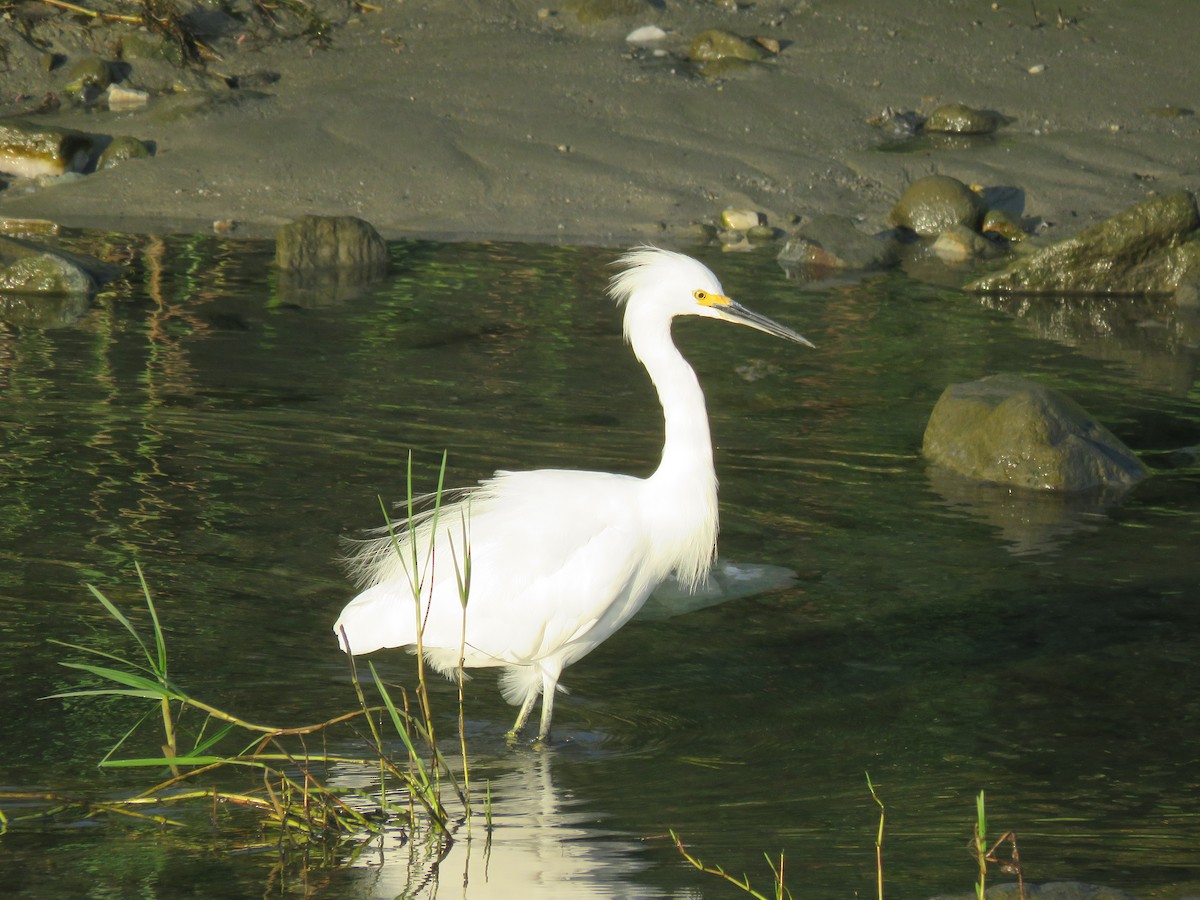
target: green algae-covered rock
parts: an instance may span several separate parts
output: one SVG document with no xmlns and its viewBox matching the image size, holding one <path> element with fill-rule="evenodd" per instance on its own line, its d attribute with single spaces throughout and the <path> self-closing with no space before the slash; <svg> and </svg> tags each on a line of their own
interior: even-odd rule
<svg viewBox="0 0 1200 900">
<path fill-rule="evenodd" d="M 755 43 L 730 32 L 719 29 L 709 29 L 696 36 L 689 47 L 688 57 L 692 62 L 707 63 L 725 60 L 740 60 L 746 62 L 754 62 L 763 59 L 766 55 L 765 49 Z"/>
<path fill-rule="evenodd" d="M 386 268 L 390 260 L 387 246 L 376 230 L 368 223 L 355 217 L 325 217 L 308 215 L 280 228 L 277 234 L 276 263 L 282 269 L 299 271 L 336 268 L 351 268 L 369 270 Z"/>
<path fill-rule="evenodd" d="M 1006 268 L 970 283 L 966 289 L 980 292 L 1049 293 L 1171 293 L 1200 266 L 1200 246 L 1196 242 L 1200 219 L 1195 198 L 1188 191 L 1179 192 L 1153 197 L 1077 234 L 1021 259 Z"/>
<path fill-rule="evenodd" d="M 950 134 L 973 135 L 990 134 L 996 130 L 998 123 L 997 116 L 991 112 L 980 110 L 961 104 L 943 104 L 932 111 L 923 126 L 925 131 Z"/>
<path fill-rule="evenodd" d="M 102 152 L 97 163 L 97 171 L 112 167 L 123 161 L 130 159 L 149 158 L 153 156 L 151 149 L 147 144 L 130 136 L 116 136 Z"/>
<path fill-rule="evenodd" d="M 957 225 L 962 225 L 974 230 L 978 229 L 986 207 L 984 200 L 961 181 L 945 175 L 932 175 L 918 179 L 907 188 L 889 215 L 889 223 L 894 226 L 906 228 L 923 236 L 937 235 Z"/>
<path fill-rule="evenodd" d="M 97 57 L 85 57 L 72 65 L 66 74 L 67 82 L 64 88 L 67 93 L 74 94 L 86 99 L 96 96 L 107 88 L 112 83 L 112 71 L 108 62 Z"/>
<path fill-rule="evenodd" d="M 95 290 L 96 284 L 91 274 L 77 260 L 42 247 L 12 238 L 0 237 L 0 292 L 24 295 L 54 295 L 89 294 Z"/>
<path fill-rule="evenodd" d="M 1132 451 L 1080 407 L 1062 393 L 1014 375 L 995 375 L 978 381 L 948 386 L 934 407 L 924 435 L 922 453 L 928 461 L 972 479 L 1016 487 L 1074 492 L 1103 487 L 1128 487 L 1146 475 L 1146 468 Z"/>
</svg>

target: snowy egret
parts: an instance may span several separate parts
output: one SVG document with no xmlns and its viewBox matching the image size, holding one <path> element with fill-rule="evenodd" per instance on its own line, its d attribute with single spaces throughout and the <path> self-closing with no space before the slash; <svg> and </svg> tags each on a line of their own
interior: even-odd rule
<svg viewBox="0 0 1200 900">
<path fill-rule="evenodd" d="M 431 512 L 416 516 L 359 545 L 348 562 L 363 591 L 346 606 L 334 627 L 343 650 L 357 655 L 385 648 L 418 646 L 432 666 L 452 678 L 464 667 L 504 666 L 501 685 L 505 700 L 521 708 L 510 735 L 522 731 L 539 696 L 543 697 L 538 741 L 548 741 L 556 691 L 561 671 L 596 648 L 636 613 L 657 585 L 673 573 L 687 589 L 703 583 L 714 558 L 718 531 L 717 486 L 705 399 L 695 373 L 671 340 L 671 321 L 678 316 L 699 316 L 740 324 L 810 347 L 807 338 L 728 299 L 715 275 L 700 262 L 679 253 L 644 246 L 622 255 L 608 292 L 624 310 L 624 336 L 656 387 L 665 418 L 665 440 L 660 464 L 649 478 L 575 470 L 500 471 L 488 480 L 443 499 L 435 526 Z M 471 567 L 469 596 L 463 604 L 459 578 L 469 550 Z"/>
</svg>

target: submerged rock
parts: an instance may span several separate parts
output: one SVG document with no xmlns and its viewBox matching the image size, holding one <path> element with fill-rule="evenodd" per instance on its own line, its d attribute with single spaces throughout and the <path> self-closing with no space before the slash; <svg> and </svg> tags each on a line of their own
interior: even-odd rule
<svg viewBox="0 0 1200 900">
<path fill-rule="evenodd" d="M 1013 375 L 995 375 L 978 381 L 951 385 L 944 391 L 933 410 L 924 435 L 922 454 L 931 462 L 970 478 L 1016 487 L 1073 492 L 1105 487 L 1128 487 L 1146 476 L 1148 470 L 1131 450 L 1068 397 L 1052 389 Z"/>
<path fill-rule="evenodd" d="M 914 181 L 903 194 L 891 212 L 888 220 L 891 225 L 911 230 L 922 236 L 936 235 L 957 225 L 962 225 L 974 230 L 978 229 L 986 208 L 984 200 L 961 181 L 945 175 L 931 175 Z"/>
<path fill-rule="evenodd" d="M 87 134 L 70 129 L 38 124 L 16 119 L 0 121 L 0 172 L 28 178 L 50 175 L 59 175 L 84 168 L 91 154 L 92 140 Z"/>
<path fill-rule="evenodd" d="M 878 238 L 861 232 L 849 217 L 833 214 L 816 216 L 802 226 L 796 235 L 787 240 L 777 257 L 778 264 L 791 276 L 808 275 L 819 276 L 823 270 L 850 269 L 882 269 L 896 264 L 898 257 L 898 248 L 894 240 Z"/>
<path fill-rule="evenodd" d="M 355 217 L 325 217 L 308 215 L 280 228 L 277 234 L 276 263 L 281 269 L 299 271 L 337 268 L 350 269 L 362 269 L 368 272 L 385 269 L 390 261 L 387 246 L 376 230 L 368 223 Z"/>
<path fill-rule="evenodd" d="M 0 292 L 25 295 L 88 295 L 96 289 L 95 279 L 79 261 L 69 256 L 14 238 L 0 237 Z"/>
<path fill-rule="evenodd" d="M 1153 197 L 1077 234 L 1021 259 L 1006 268 L 970 283 L 966 289 L 979 292 L 1124 293 L 1169 293 L 1200 276 L 1200 216 L 1193 194 L 1184 191 Z"/>
</svg>

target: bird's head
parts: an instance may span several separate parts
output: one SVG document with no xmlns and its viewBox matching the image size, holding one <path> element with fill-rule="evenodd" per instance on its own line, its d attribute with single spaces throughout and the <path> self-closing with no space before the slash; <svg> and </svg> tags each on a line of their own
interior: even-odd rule
<svg viewBox="0 0 1200 900">
<path fill-rule="evenodd" d="M 644 245 L 625 254 L 616 263 L 623 268 L 611 280 L 608 291 L 611 297 L 626 308 L 625 333 L 628 340 L 640 320 L 666 324 L 676 316 L 700 316 L 744 325 L 812 348 L 812 343 L 794 331 L 744 307 L 726 295 L 718 279 L 705 265 L 687 255 Z"/>
</svg>

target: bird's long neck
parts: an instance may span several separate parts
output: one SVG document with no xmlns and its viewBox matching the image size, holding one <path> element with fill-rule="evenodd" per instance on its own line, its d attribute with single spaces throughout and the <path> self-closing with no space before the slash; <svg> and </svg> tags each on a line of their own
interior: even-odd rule
<svg viewBox="0 0 1200 900">
<path fill-rule="evenodd" d="M 675 346 L 671 338 L 670 325 L 669 321 L 660 327 L 644 330 L 631 340 L 632 349 L 647 371 L 657 391 L 665 422 L 665 437 L 662 459 L 654 477 L 667 477 L 673 474 L 690 478 L 713 473 L 712 446 L 704 396 L 694 371 Z"/>
<path fill-rule="evenodd" d="M 677 573 L 684 585 L 693 585 L 703 579 L 711 564 L 717 536 L 717 488 L 710 431 L 703 392 L 694 371 L 676 348 L 671 338 L 669 320 L 630 332 L 632 349 L 649 374 L 656 388 L 665 419 L 665 440 L 660 464 L 648 481 L 648 488 L 659 495 L 662 509 L 675 523 L 679 523 L 680 558 Z"/>
</svg>

